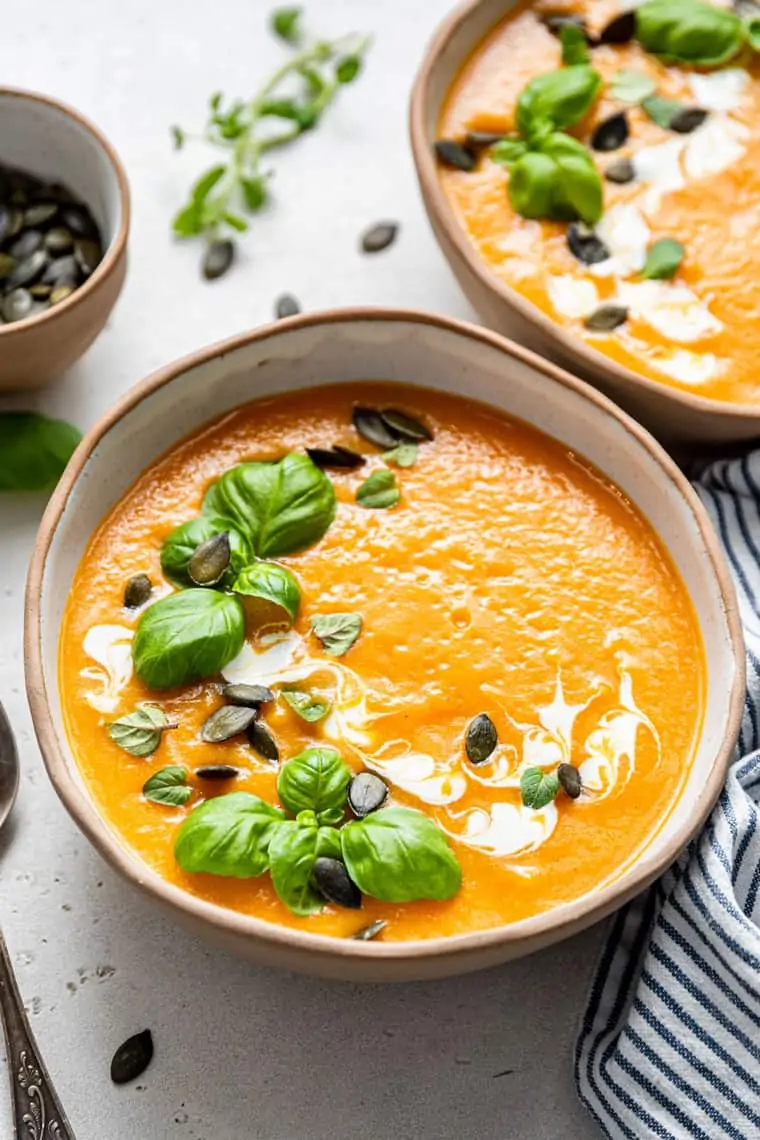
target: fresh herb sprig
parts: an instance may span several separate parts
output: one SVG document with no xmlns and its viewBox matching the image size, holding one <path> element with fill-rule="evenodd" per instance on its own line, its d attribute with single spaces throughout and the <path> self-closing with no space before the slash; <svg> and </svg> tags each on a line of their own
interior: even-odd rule
<svg viewBox="0 0 760 1140">
<path fill-rule="evenodd" d="M 205 171 L 192 186 L 187 202 L 174 217 L 173 231 L 180 238 L 203 237 L 207 243 L 202 272 L 207 279 L 215 279 L 227 271 L 235 257 L 234 237 L 248 229 L 247 215 L 257 215 L 269 202 L 271 170 L 263 168 L 267 153 L 295 141 L 301 134 L 315 128 L 341 88 L 358 78 L 370 38 L 352 35 L 333 40 L 307 41 L 301 29 L 301 8 L 282 8 L 270 16 L 270 28 L 294 51 L 290 58 L 275 71 L 252 98 L 226 100 L 220 91 L 210 96 L 208 120 L 201 135 L 190 135 L 177 125 L 171 128 L 176 150 L 191 140 L 199 140 L 226 152 L 225 158 Z"/>
</svg>

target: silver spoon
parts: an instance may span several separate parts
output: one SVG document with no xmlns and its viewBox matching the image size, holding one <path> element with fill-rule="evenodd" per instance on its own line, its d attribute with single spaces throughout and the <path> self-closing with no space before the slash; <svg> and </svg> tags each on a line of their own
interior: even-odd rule
<svg viewBox="0 0 760 1140">
<path fill-rule="evenodd" d="M 74 1134 L 62 1108 L 40 1055 L 26 1016 L 5 942 L 0 930 L 0 1014 L 2 1018 L 13 1102 L 14 1136 L 17 1140 L 75 1140 Z M 19 761 L 13 733 L 3 708 L 0 703 L 0 830 L 7 820 L 16 798 L 19 781 Z"/>
</svg>

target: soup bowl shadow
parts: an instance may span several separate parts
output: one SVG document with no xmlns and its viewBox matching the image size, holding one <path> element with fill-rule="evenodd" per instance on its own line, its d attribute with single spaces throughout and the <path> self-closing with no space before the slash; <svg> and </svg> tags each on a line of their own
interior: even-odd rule
<svg viewBox="0 0 760 1140">
<path fill-rule="evenodd" d="M 576 373 L 609 395 L 660 438 L 672 443 L 697 442 L 712 444 L 760 438 L 760 406 L 716 401 L 655 381 L 611 359 L 554 322 L 537 307 L 492 272 L 471 241 L 442 188 L 434 149 L 442 108 L 456 77 L 486 36 L 519 4 L 519 0 L 468 0 L 445 19 L 434 36 L 423 59 L 413 87 L 410 105 L 410 140 L 421 193 L 433 232 L 467 299 L 487 325 L 515 339 Z"/>
<path fill-rule="evenodd" d="M 738 732 L 744 697 L 744 651 L 735 597 L 728 570 L 704 508 L 678 468 L 648 433 L 597 391 L 527 350 L 476 326 L 422 313 L 398 310 L 354 309 L 294 317 L 214 345 L 159 370 L 127 393 L 85 436 L 48 505 L 32 558 L 27 586 L 25 644 L 27 690 L 38 740 L 54 787 L 80 829 L 118 872 L 192 931 L 229 950 L 262 963 L 333 978 L 357 981 L 399 981 L 440 977 L 500 964 L 567 937 L 603 918 L 651 883 L 676 857 L 701 826 L 720 792 Z M 257 398 L 295 390 L 379 378 L 465 395 L 535 426 L 585 458 L 610 478 L 646 517 L 668 551 L 690 595 L 706 651 L 707 681 L 704 718 L 694 761 L 676 804 L 646 848 L 635 855 L 620 877 L 575 900 L 528 919 L 492 929 L 410 942 L 359 942 L 291 930 L 228 910 L 190 895 L 163 880 L 124 845 L 100 814 L 80 774 L 66 735 L 58 685 L 59 631 L 72 578 L 96 526 L 141 474 L 174 445 L 226 411 Z"/>
</svg>

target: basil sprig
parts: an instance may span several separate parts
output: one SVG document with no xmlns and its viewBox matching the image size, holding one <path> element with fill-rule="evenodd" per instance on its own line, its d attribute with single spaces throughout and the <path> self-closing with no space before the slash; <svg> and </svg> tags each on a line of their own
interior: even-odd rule
<svg viewBox="0 0 760 1140">
<path fill-rule="evenodd" d="M 740 18 L 732 11 L 716 7 L 701 0 L 649 0 L 636 10 L 636 37 L 645 49 L 660 56 L 667 62 L 682 62 L 705 67 L 719 67 L 739 53 L 745 41 L 745 29 Z"/>
<path fill-rule="evenodd" d="M 347 798 L 347 791 L 352 773 L 337 751 L 331 748 L 310 748 L 281 766 L 277 782 L 277 793 L 284 806 L 295 816 L 306 810 L 314 811 L 320 823 L 324 813 L 339 809 L 342 817 Z"/>
<path fill-rule="evenodd" d="M 40 491 L 49 489 L 57 482 L 81 438 L 81 433 L 69 423 L 32 412 L 9 411 L 0 413 L 0 490 L 25 491 Z"/>
<path fill-rule="evenodd" d="M 591 107 L 601 88 L 602 78 L 596 70 L 587 64 L 577 64 L 537 76 L 528 83 L 519 96 L 517 106 L 517 126 L 524 137 L 529 140 L 560 130 L 565 130 L 579 122 Z"/>
<path fill-rule="evenodd" d="M 245 615 L 240 601 L 235 597 L 205 588 L 193 588 L 174 593 L 157 601 L 142 613 L 132 644 L 132 656 L 137 675 L 148 688 L 156 690 L 168 689 L 216 675 L 241 651 L 245 637 Z"/>
</svg>

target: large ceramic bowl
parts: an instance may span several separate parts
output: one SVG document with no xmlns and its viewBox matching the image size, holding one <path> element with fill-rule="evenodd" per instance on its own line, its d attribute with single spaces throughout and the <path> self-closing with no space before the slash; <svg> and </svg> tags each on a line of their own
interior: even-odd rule
<svg viewBox="0 0 760 1140">
<path fill-rule="evenodd" d="M 487 324 L 563 365 L 607 393 L 663 440 L 718 442 L 748 439 L 760 436 L 760 407 L 714 401 L 664 385 L 622 366 L 556 324 L 529 301 L 497 277 L 482 260 L 457 217 L 442 188 L 433 149 L 442 108 L 450 88 L 464 64 L 485 37 L 516 5 L 517 0 L 469 0 L 444 21 L 431 43 L 417 76 L 411 99 L 410 122 L 412 148 L 422 195 L 435 235 L 469 301 Z"/>
<path fill-rule="evenodd" d="M 104 326 L 122 288 L 126 272 L 130 202 L 126 176 L 118 156 L 100 131 L 77 111 L 49 97 L 22 90 L 0 87 L 0 164 L 18 168 L 43 180 L 61 182 L 89 207 L 103 238 L 104 257 L 89 279 L 67 299 L 40 314 L 9 324 L 0 324 L 0 391 L 37 388 L 54 380 L 82 355 Z"/>
<path fill-rule="evenodd" d="M 701 825 L 721 788 L 738 729 L 744 694 L 743 644 L 730 578 L 704 510 L 675 465 L 645 431 L 594 390 L 540 358 L 486 330 L 437 317 L 400 311 L 350 310 L 292 318 L 211 347 L 164 368 L 134 388 L 96 424 L 80 445 L 46 511 L 30 567 L 26 624 L 27 687 L 37 735 L 55 788 L 80 828 L 114 868 L 188 927 L 237 953 L 267 963 L 306 972 L 354 980 L 399 980 L 442 976 L 497 964 L 566 937 L 608 914 L 653 880 L 676 856 Z M 460 936 L 401 943 L 357 942 L 298 932 L 222 909 L 166 883 L 123 845 L 100 816 L 80 776 L 64 731 L 57 677 L 59 629 L 71 580 L 93 530 L 139 475 L 174 444 L 224 412 L 257 397 L 334 382 L 374 379 L 413 383 L 473 397 L 532 424 L 583 455 L 617 483 L 646 516 L 667 547 L 690 593 L 705 645 L 709 675 L 705 717 L 695 761 L 683 794 L 649 846 L 616 882 L 547 913 L 503 927 Z"/>
</svg>

